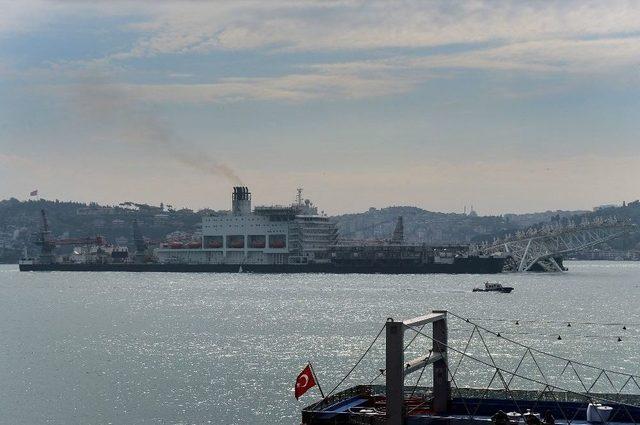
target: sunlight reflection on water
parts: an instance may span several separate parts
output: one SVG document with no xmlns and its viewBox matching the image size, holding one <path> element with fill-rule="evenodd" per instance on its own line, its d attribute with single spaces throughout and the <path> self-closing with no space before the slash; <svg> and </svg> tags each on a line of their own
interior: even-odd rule
<svg viewBox="0 0 640 425">
<path fill-rule="evenodd" d="M 54 424 L 84 423 L 155 424 L 177 423 L 298 424 L 300 408 L 315 399 L 309 396 L 296 403 L 291 391 L 296 374 L 308 360 L 313 362 L 324 388 L 330 389 L 354 363 L 388 317 L 409 318 L 433 309 L 446 309 L 470 317 L 520 319 L 520 324 L 483 320 L 481 324 L 540 349 L 629 373 L 640 373 L 640 263 L 576 262 L 567 264 L 571 271 L 563 274 L 513 274 L 488 277 L 516 287 L 512 295 L 475 293 L 469 291 L 488 278 L 480 275 L 424 275 L 420 276 L 352 275 L 155 274 L 101 273 L 18 273 L 13 265 L 0 267 L 0 316 L 3 344 L 0 353 L 0 408 L 5 422 L 17 424 L 49 423 Z M 383 346 L 380 342 L 344 386 L 369 382 L 383 365 Z M 488 341 L 497 361 L 515 366 L 523 353 L 495 338 Z M 467 385 L 486 385 L 487 372 L 463 362 L 458 380 Z M 463 348 L 471 330 L 462 322 L 450 320 L 450 345 Z M 615 326 L 581 325 L 566 326 L 566 322 L 625 322 L 631 324 L 625 332 Z M 417 339 L 408 357 L 425 350 L 429 342 Z M 472 352 L 483 356 L 483 346 L 471 346 Z M 620 333 L 624 342 L 615 342 Z"/>
</svg>

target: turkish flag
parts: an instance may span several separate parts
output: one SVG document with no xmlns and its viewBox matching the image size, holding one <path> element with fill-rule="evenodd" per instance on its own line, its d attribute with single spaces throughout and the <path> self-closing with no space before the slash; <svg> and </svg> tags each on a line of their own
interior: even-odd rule
<svg viewBox="0 0 640 425">
<path fill-rule="evenodd" d="M 295 389 L 295 397 L 297 400 L 301 396 L 308 390 L 316 385 L 315 379 L 310 364 L 307 365 L 298 376 L 296 380 Z"/>
</svg>

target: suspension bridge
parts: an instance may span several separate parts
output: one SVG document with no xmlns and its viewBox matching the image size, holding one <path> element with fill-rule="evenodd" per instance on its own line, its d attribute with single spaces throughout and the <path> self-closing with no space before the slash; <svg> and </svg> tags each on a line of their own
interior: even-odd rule
<svg viewBox="0 0 640 425">
<path fill-rule="evenodd" d="M 564 226 L 560 225 L 548 225 L 541 228 L 518 232 L 514 235 L 507 235 L 504 239 L 496 240 L 491 244 L 484 244 L 476 249 L 484 255 L 503 255 L 509 257 L 505 264 L 505 271 L 538 271 L 557 272 L 565 270 L 561 263 L 561 258 L 571 253 L 591 248 L 604 243 L 621 237 L 637 230 L 635 225 L 614 219 L 599 219 L 591 221 L 585 221 L 577 225 L 573 223 Z"/>
<path fill-rule="evenodd" d="M 550 353 L 517 341 L 452 312 L 434 311 L 423 316 L 401 321 L 389 318 L 360 358 L 339 383 L 321 400 L 302 410 L 302 423 L 309 425 L 332 424 L 348 424 L 393 425 L 410 424 L 487 425 L 490 421 L 497 425 L 533 425 L 637 424 L 640 420 L 640 376 L 611 368 L 605 368 Z M 385 332 L 385 367 L 368 383 L 336 392 L 369 353 Z M 456 347 L 449 340 L 449 320 L 455 321 L 471 333 L 468 338 L 460 339 L 464 344 Z M 405 355 L 419 338 L 426 341 L 429 348 L 411 360 L 406 360 Z M 510 356 L 501 355 L 490 349 L 492 341 L 499 341 L 502 351 L 509 351 Z M 385 377 L 385 385 L 374 385 L 375 380 Z M 411 374 L 417 374 L 418 378 L 407 386 Z M 428 366 L 432 366 L 432 374 L 424 374 Z M 487 380 L 481 385 L 477 385 L 480 378 Z M 528 368 L 523 365 L 528 362 L 533 365 Z"/>
</svg>

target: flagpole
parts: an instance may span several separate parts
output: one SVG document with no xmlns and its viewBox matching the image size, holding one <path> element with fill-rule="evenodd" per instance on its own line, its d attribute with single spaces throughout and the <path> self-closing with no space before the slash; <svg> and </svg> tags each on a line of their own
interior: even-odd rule
<svg viewBox="0 0 640 425">
<path fill-rule="evenodd" d="M 308 362 L 309 365 L 315 381 L 317 385 L 323 399 L 325 398 L 324 394 L 321 387 L 318 379 L 315 373 L 315 371 L 311 363 L 312 362 Z"/>
</svg>

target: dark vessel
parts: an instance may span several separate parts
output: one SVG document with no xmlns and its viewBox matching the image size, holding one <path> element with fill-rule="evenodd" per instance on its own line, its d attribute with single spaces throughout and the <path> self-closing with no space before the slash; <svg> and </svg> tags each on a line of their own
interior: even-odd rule
<svg viewBox="0 0 640 425">
<path fill-rule="evenodd" d="M 98 241 L 103 245 L 85 243 L 70 256 L 62 257 L 55 255 L 54 250 L 60 242 L 51 236 L 44 211 L 42 217 L 42 228 L 37 237 L 37 244 L 41 246 L 41 255 L 37 258 L 23 258 L 19 265 L 21 271 L 97 271 L 166 272 L 337 273 L 397 274 L 456 273 L 468 273 L 485 274 L 502 272 L 505 259 L 500 256 L 471 255 L 467 246 L 443 246 L 431 247 L 424 244 L 404 244 L 402 217 L 399 218 L 392 239 L 385 241 L 340 241 L 335 223 L 328 216 L 318 213 L 317 208 L 308 200 L 303 200 L 299 189 L 297 202 L 288 206 L 264 206 L 251 209 L 251 194 L 246 187 L 234 187 L 231 212 L 203 217 L 201 234 L 197 240 L 171 240 L 150 251 L 135 221 L 133 231 L 136 253 L 129 257 L 126 248 L 108 246 L 102 238 L 82 239 L 81 242 Z"/>
<path fill-rule="evenodd" d="M 472 292 L 493 292 L 508 293 L 512 292 L 514 288 L 512 287 L 506 287 L 502 285 L 499 283 L 485 282 L 484 287 L 482 288 L 477 287 L 472 290 Z"/>
<path fill-rule="evenodd" d="M 450 263 L 439 263 L 409 264 L 405 263 L 389 264 L 352 263 L 348 264 L 329 263 L 289 264 L 213 264 L 145 263 L 125 262 L 117 263 L 78 263 L 64 262 L 47 264 L 27 261 L 22 261 L 19 266 L 21 271 L 92 271 L 149 272 L 185 272 L 234 273 L 238 272 L 259 273 L 323 273 L 346 274 L 352 273 L 369 274 L 423 274 L 436 273 L 459 274 L 492 274 L 502 272 L 504 260 L 499 258 L 464 257 Z"/>
</svg>

